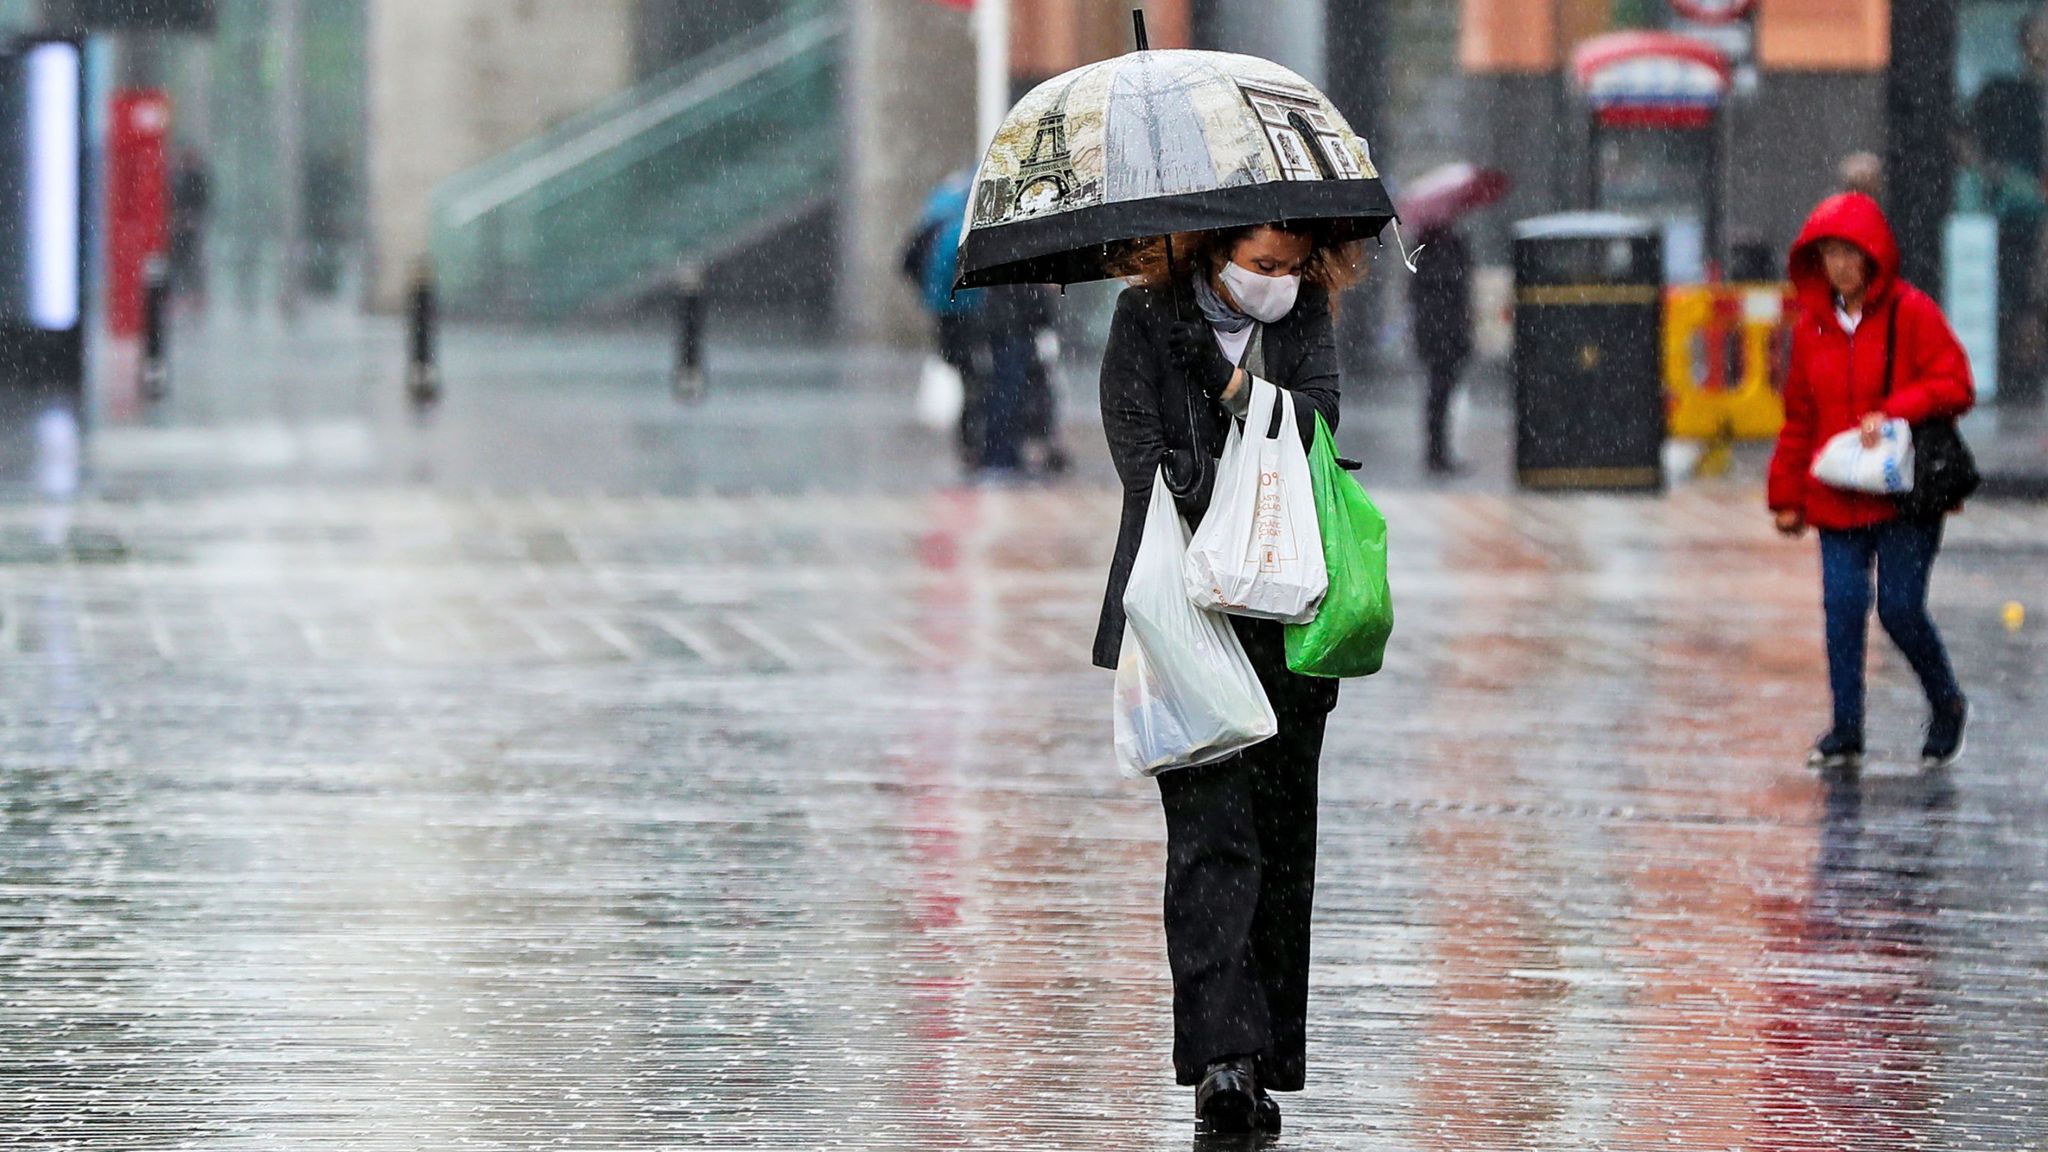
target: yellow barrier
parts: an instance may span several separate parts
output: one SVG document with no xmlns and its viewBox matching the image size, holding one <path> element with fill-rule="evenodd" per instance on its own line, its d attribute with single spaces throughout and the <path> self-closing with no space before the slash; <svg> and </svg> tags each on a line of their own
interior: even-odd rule
<svg viewBox="0 0 2048 1152">
<path fill-rule="evenodd" d="M 1665 296 L 1664 372 L 1670 411 L 1670 434 L 1675 438 L 1718 442 L 1774 439 L 1783 423 L 1780 339 L 1788 307 L 1787 286 L 1777 283 L 1695 284 L 1668 289 Z"/>
</svg>

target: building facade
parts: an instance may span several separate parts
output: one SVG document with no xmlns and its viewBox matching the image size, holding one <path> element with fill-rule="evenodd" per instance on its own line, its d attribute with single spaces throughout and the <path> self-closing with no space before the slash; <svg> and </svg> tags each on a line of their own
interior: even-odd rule
<svg viewBox="0 0 2048 1152">
<path fill-rule="evenodd" d="M 1726 233 L 1768 246 L 1788 244 L 1808 209 L 1836 186 L 1838 165 L 1851 152 L 1885 151 L 1889 16 L 1886 0 L 1768 0 L 1748 20 L 1708 31 L 1730 47 L 1738 78 L 1723 106 L 1721 157 L 1727 176 Z M 1506 169 L 1515 179 L 1515 190 L 1485 233 L 1490 256 L 1504 260 L 1507 221 L 1564 208 L 1590 207 L 1588 138 L 1589 110 L 1574 88 L 1568 64 L 1578 45 L 1604 33 L 1627 29 L 1708 30 L 1689 23 L 1667 5 L 1623 5 L 1604 0 L 1462 0 L 1458 57 L 1466 83 L 1468 146 L 1474 159 Z"/>
<path fill-rule="evenodd" d="M 790 11 L 793 0 L 215 0 L 212 31 L 159 37 L 160 79 L 176 96 L 178 146 L 204 159 L 213 176 L 211 260 L 224 288 L 252 299 L 271 297 L 286 278 L 316 291 L 350 289 L 388 308 L 425 249 L 429 196 L 443 182 L 635 84 L 653 84 Z M 2033 164 L 2048 143 L 2015 149 L 2011 118 L 2038 121 L 2048 48 L 2030 60 L 2018 30 L 2042 9 L 2037 0 L 1763 0 L 1740 27 L 1724 144 L 1727 234 L 1781 249 L 1813 202 L 1837 186 L 1842 158 L 1866 150 L 1887 158 L 1886 198 L 1910 239 L 1909 268 L 1938 280 L 1940 226 L 1956 205 L 1984 201 L 1983 153 Z M 1145 0 L 1153 43 L 1264 54 L 1320 82 L 1366 137 L 1393 188 L 1453 158 L 1499 165 L 1516 177 L 1510 201 L 1479 223 L 1482 256 L 1500 263 L 1512 219 L 1586 203 L 1586 111 L 1566 71 L 1573 49 L 1590 37 L 1625 27 L 1691 29 L 1685 14 L 1698 0 Z M 921 324 L 893 266 L 904 235 L 933 182 L 974 159 L 974 43 L 969 12 L 938 0 L 834 0 L 844 25 L 837 134 L 842 177 L 832 212 L 800 224 L 774 260 L 803 265 L 836 296 L 844 330 L 860 339 L 914 340 Z M 1100 0 L 1011 0 L 1012 90 L 1130 47 L 1130 5 Z M 0 24 L 31 28 L 50 11 L 47 0 L 0 0 Z M 105 63 L 140 42 L 129 32 L 93 49 Z"/>
</svg>

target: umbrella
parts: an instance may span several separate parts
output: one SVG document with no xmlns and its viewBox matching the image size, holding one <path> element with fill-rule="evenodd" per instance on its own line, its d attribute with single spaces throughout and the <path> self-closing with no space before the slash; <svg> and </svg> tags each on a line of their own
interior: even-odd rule
<svg viewBox="0 0 2048 1152">
<path fill-rule="evenodd" d="M 960 249 L 959 288 L 1030 282 L 1065 284 L 1106 278 L 1128 242 L 1179 232 L 1229 228 L 1280 220 L 1321 221 L 1339 241 L 1378 235 L 1395 212 L 1370 158 L 1369 148 L 1316 87 L 1280 65 L 1245 55 L 1189 50 L 1141 50 L 1062 74 L 1034 88 L 1008 113 L 980 165 Z"/>
<path fill-rule="evenodd" d="M 1510 177 L 1503 171 L 1460 162 L 1440 166 L 1432 169 L 1408 185 L 1398 202 L 1401 220 L 1421 232 L 1451 224 L 1471 212 L 1499 202 L 1513 186 Z"/>
</svg>

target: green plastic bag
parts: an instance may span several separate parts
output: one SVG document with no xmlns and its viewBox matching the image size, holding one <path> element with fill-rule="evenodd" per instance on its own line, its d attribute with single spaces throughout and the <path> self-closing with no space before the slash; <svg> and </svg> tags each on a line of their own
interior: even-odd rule
<svg viewBox="0 0 2048 1152">
<path fill-rule="evenodd" d="M 1338 465 L 1332 435 L 1319 413 L 1308 464 L 1328 575 L 1328 588 L 1315 616 L 1310 622 L 1284 628 L 1288 667 L 1298 674 L 1331 678 L 1367 676 L 1380 671 L 1393 625 L 1393 603 L 1388 577 L 1386 521 L 1354 477 Z"/>
</svg>

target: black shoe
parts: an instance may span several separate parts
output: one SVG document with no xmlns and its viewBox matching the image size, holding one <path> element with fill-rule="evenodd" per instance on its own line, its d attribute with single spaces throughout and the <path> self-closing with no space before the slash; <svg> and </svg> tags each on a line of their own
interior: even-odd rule
<svg viewBox="0 0 2048 1152">
<path fill-rule="evenodd" d="M 1928 726 L 1928 733 L 1922 749 L 1922 768 L 1926 770 L 1944 769 L 1951 766 L 1961 758 L 1966 746 L 1966 730 L 1970 714 L 1970 707 L 1966 699 L 1949 709 L 1936 711 Z"/>
<path fill-rule="evenodd" d="M 1211 1131 L 1233 1133 L 1252 1132 L 1258 1096 L 1251 1057 L 1211 1062 L 1196 1093 L 1196 1115 Z"/>
<path fill-rule="evenodd" d="M 1837 731 L 1830 731 L 1816 742 L 1807 759 L 1807 767 L 1824 770 L 1838 770 L 1860 768 L 1864 757 L 1863 741 L 1860 735 L 1853 735 Z"/>
<path fill-rule="evenodd" d="M 1254 1127 L 1259 1132 L 1274 1136 L 1282 1133 L 1282 1115 L 1276 1100 L 1262 1088 L 1257 1090 L 1253 1122 Z"/>
</svg>

